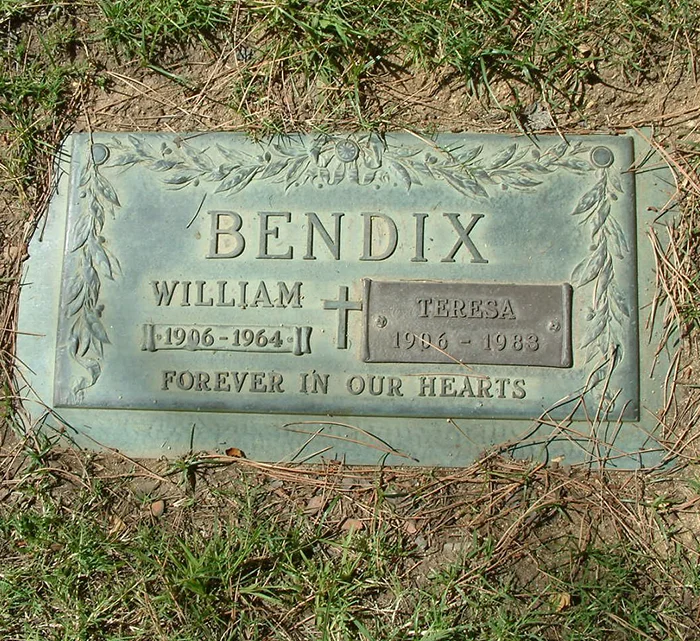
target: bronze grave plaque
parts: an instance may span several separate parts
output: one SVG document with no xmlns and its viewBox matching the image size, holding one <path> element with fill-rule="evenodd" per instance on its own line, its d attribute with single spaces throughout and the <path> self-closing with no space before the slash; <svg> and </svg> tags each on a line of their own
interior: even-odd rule
<svg viewBox="0 0 700 641">
<path fill-rule="evenodd" d="M 658 166 L 642 171 L 651 156 L 648 144 L 638 135 L 527 138 L 507 135 L 441 134 L 432 138 L 403 134 L 317 134 L 281 136 L 255 142 L 241 134 L 95 133 L 69 137 L 57 164 L 60 177 L 43 232 L 33 239 L 20 304 L 18 359 L 22 365 L 19 389 L 33 425 L 56 430 L 83 446 L 106 445 L 139 456 L 179 455 L 190 450 L 222 451 L 232 446 L 261 461 L 314 461 L 338 457 L 349 463 L 462 465 L 501 443 L 516 455 L 631 467 L 654 459 L 653 435 L 667 401 L 664 381 L 674 354 L 660 344 L 659 315 L 654 316 L 656 261 L 649 234 L 665 222 L 658 212 L 667 203 L 672 182 Z"/>
</svg>

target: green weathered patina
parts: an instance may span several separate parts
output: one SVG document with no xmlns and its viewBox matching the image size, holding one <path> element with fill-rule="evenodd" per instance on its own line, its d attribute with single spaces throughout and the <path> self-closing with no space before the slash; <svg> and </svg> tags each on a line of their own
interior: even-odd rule
<svg viewBox="0 0 700 641">
<path fill-rule="evenodd" d="M 646 235 L 671 193 L 666 171 L 634 172 L 650 150 L 639 136 L 540 137 L 536 140 L 498 135 L 443 135 L 429 139 L 399 133 L 382 137 L 367 134 L 290 136 L 256 143 L 239 134 L 114 134 L 72 135 L 64 146 L 60 179 L 42 238 L 34 238 L 20 310 L 19 356 L 33 390 L 26 405 L 38 422 L 65 426 L 78 443 L 115 447 L 138 456 L 178 455 L 190 449 L 221 450 L 233 446 L 262 461 L 342 456 L 350 463 L 405 462 L 461 466 L 498 443 L 525 455 L 630 467 L 656 462 L 653 435 L 664 403 L 663 384 L 670 360 L 648 322 L 655 285 L 654 256 Z"/>
</svg>

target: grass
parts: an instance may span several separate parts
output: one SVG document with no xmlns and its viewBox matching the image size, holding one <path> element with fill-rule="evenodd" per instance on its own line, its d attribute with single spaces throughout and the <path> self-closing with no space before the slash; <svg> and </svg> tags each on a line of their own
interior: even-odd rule
<svg viewBox="0 0 700 641">
<path fill-rule="evenodd" d="M 517 114 L 531 101 L 530 92 L 559 108 L 582 109 L 587 87 L 600 81 L 611 71 L 621 73 L 634 83 L 661 73 L 668 62 L 681 67 L 694 64 L 694 46 L 700 34 L 700 15 L 691 0 L 595 0 L 581 7 L 567 0 L 521 4 L 512 0 L 483 0 L 462 4 L 447 0 L 362 2 L 343 0 L 255 0 L 246 4 L 232 0 L 121 0 L 79 3 L 44 3 L 15 0 L 1 0 L 0 22 L 6 34 L 0 73 L 0 129 L 11 137 L 10 152 L 3 161 L 12 177 L 31 182 L 36 158 L 42 151 L 42 141 L 55 142 L 56 119 L 89 83 L 107 82 L 100 72 L 132 58 L 191 89 L 199 83 L 172 69 L 198 44 L 215 53 L 233 49 L 239 62 L 238 76 L 230 83 L 228 104 L 252 127 L 276 130 L 287 128 L 274 104 L 281 90 L 290 92 L 320 119 L 352 120 L 361 127 L 385 127 L 402 118 L 400 106 L 387 105 L 377 113 L 376 106 L 385 84 L 398 76 L 424 72 L 446 81 L 461 79 L 473 94 L 491 96 L 500 106 Z M 509 89 L 510 98 L 499 89 L 504 82 Z"/>
<path fill-rule="evenodd" d="M 696 481 L 649 483 L 647 477 L 589 477 L 490 458 L 455 472 L 320 470 L 317 477 L 270 469 L 264 475 L 250 466 L 214 470 L 198 452 L 177 461 L 142 464 L 111 457 L 60 453 L 47 439 L 36 438 L 4 445 L 0 486 L 0 634 L 3 639 L 85 640 L 318 639 L 458 640 L 527 639 L 699 639 L 700 584 Z M 51 156 L 63 134 L 73 127 L 241 128 L 254 134 L 295 129 L 415 128 L 445 130 L 470 122 L 482 128 L 517 130 L 524 107 L 539 101 L 572 123 L 593 118 L 613 128 L 625 121 L 615 113 L 599 113 L 590 95 L 619 100 L 613 111 L 636 95 L 664 99 L 655 88 L 693 79 L 700 31 L 700 11 L 693 0 L 538 0 L 526 3 L 509 0 L 385 0 L 378 2 L 327 0 L 131 0 L 63 2 L 0 0 L 0 155 L 3 246 L 22 245 L 48 194 Z M 669 292 L 690 332 L 698 322 L 697 262 L 698 144 L 694 128 L 680 146 L 686 219 L 670 271 L 688 276 Z M 20 259 L 1 261 L 3 325 L 10 328 L 19 284 Z M 680 416 L 684 460 L 694 465 L 695 400 L 692 394 Z M 455 114 L 484 103 L 472 121 L 445 119 L 449 101 Z M 12 332 L 1 334 L 4 370 L 11 369 Z M 5 380 L 5 413 L 13 420 L 11 389 Z M 165 514 L 152 508 L 158 499 L 165 500 Z M 163 111 L 162 121 L 149 120 L 155 110 Z"/>
<path fill-rule="evenodd" d="M 27 198 L 36 198 L 46 184 L 39 176 L 46 168 L 68 121 L 72 118 L 75 95 L 90 74 L 89 66 L 71 59 L 78 35 L 67 22 L 60 7 L 36 8 L 33 4 L 17 2 L 0 2 L 0 24 L 6 35 L 0 57 L 0 135 L 4 143 L 0 148 L 0 167 L 4 175 L 3 184 L 7 179 L 14 183 L 15 193 L 28 205 Z M 39 29 L 26 29 L 26 20 L 35 20 Z"/>
<path fill-rule="evenodd" d="M 229 14 L 234 4 L 233 2 L 212 2 L 205 0 L 162 0 L 158 2 L 150 2 L 146 0 L 102 0 L 97 3 L 101 17 L 96 26 L 106 43 L 119 53 L 138 57 L 145 63 L 156 63 L 170 47 L 183 45 L 198 41 L 205 44 L 213 40 L 217 31 L 225 28 L 229 21 Z"/>
<path fill-rule="evenodd" d="M 233 639 L 469 639 L 489 641 L 496 639 L 688 639 L 694 628 L 692 612 L 686 606 L 700 597 L 700 579 L 695 566 L 687 565 L 681 588 L 669 588 L 660 596 L 658 583 L 680 567 L 680 559 L 663 569 L 632 544 L 593 542 L 571 555 L 552 554 L 551 541 L 529 550 L 539 568 L 536 577 L 520 576 L 517 562 L 505 563 L 495 571 L 482 569 L 496 549 L 494 538 L 474 530 L 462 532 L 456 554 L 447 559 L 437 550 L 425 555 L 394 510 L 379 507 L 362 527 L 345 528 L 343 511 L 367 491 L 341 493 L 317 512 L 309 514 L 307 493 L 280 500 L 280 483 L 243 472 L 231 472 L 215 492 L 199 493 L 197 502 L 179 508 L 177 484 L 166 483 L 154 494 L 140 492 L 131 485 L 139 477 L 126 472 L 101 480 L 98 460 L 83 456 L 71 459 L 75 467 L 86 466 L 80 478 L 58 473 L 64 467 L 54 462 L 19 476 L 22 481 L 0 507 L 1 552 L 4 560 L 0 578 L 0 627 L 4 639 L 157 639 L 180 640 Z M 169 494 L 169 510 L 161 518 L 152 517 L 147 507 L 159 491 Z M 216 514 L 202 520 L 202 511 Z"/>
</svg>

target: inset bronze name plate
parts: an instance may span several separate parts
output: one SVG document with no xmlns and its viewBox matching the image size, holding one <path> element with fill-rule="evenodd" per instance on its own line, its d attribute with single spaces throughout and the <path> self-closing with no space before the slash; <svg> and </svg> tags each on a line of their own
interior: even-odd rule
<svg viewBox="0 0 700 641">
<path fill-rule="evenodd" d="M 365 362 L 400 363 L 449 363 L 515 365 L 550 367 L 572 367 L 571 333 L 571 309 L 572 289 L 570 285 L 491 284 L 460 282 L 412 281 L 376 281 L 366 278 L 364 298 L 366 302 L 364 320 L 364 358 Z"/>
</svg>

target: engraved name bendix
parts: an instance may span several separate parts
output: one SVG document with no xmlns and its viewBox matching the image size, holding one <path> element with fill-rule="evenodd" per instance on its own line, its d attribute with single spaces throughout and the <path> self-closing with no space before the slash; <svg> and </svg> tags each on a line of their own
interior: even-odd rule
<svg viewBox="0 0 700 641">
<path fill-rule="evenodd" d="M 393 216 L 377 212 L 360 212 L 360 225 L 354 226 L 355 234 L 349 234 L 348 216 L 340 211 L 320 217 L 316 212 L 297 213 L 263 211 L 244 215 L 233 211 L 210 211 L 211 227 L 209 250 L 206 259 L 231 259 L 254 253 L 254 259 L 273 260 L 316 260 L 320 249 L 324 255 L 335 260 L 355 258 L 360 261 L 382 261 L 394 257 L 398 248 L 410 248 L 413 255 L 409 261 L 416 263 L 428 262 L 427 252 L 434 249 L 440 255 L 439 262 L 454 263 L 457 255 L 468 256 L 470 263 L 489 263 L 471 237 L 477 225 L 485 216 L 480 213 L 414 213 L 409 216 Z M 307 232 L 300 238 L 295 232 L 303 224 Z M 435 238 L 435 232 L 449 233 L 450 237 Z M 243 230 L 246 223 L 253 228 Z"/>
</svg>

